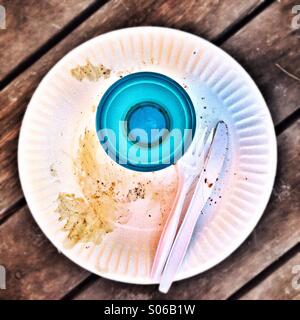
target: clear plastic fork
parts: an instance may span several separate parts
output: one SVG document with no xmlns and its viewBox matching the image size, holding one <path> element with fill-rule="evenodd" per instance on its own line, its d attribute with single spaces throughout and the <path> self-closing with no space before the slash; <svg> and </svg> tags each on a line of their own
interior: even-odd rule
<svg viewBox="0 0 300 320">
<path fill-rule="evenodd" d="M 204 161 L 209 149 L 209 147 L 213 137 L 213 129 L 207 138 L 207 142 L 205 144 L 205 140 L 208 128 L 205 128 L 202 133 L 197 135 L 193 140 L 189 148 L 183 157 L 176 162 L 176 167 L 178 175 L 178 188 L 173 206 L 163 230 L 159 241 L 151 271 L 151 278 L 159 281 L 162 272 L 167 259 L 178 228 L 178 226 L 186 197 L 195 179 L 204 165 Z"/>
</svg>

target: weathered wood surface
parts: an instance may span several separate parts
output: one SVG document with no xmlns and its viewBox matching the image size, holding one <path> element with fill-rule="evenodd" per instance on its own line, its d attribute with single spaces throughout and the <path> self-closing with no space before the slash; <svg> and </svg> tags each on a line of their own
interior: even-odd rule
<svg viewBox="0 0 300 320">
<path fill-rule="evenodd" d="M 261 90 L 270 109 L 274 122 L 277 123 L 288 116 L 292 112 L 300 107 L 300 81 L 286 74 L 281 68 L 291 73 L 300 79 L 300 29 L 296 30 L 292 29 L 291 25 L 294 15 L 292 12 L 292 7 L 300 2 L 296 0 L 282 0 L 273 3 L 235 35 L 228 40 L 222 47 L 242 64 L 249 72 Z"/>
<path fill-rule="evenodd" d="M 61 254 L 59 254 L 57 250 L 45 237 L 33 219 L 27 207 L 25 207 L 0 226 L 0 265 L 3 265 L 7 270 L 6 290 L 0 290 L 0 300 L 5 299 L 59 299 L 81 279 L 84 279 L 88 273 L 73 263 Z"/>
<path fill-rule="evenodd" d="M 295 173 L 295 168 L 299 162 L 300 132 L 300 120 L 280 135 L 278 139 L 279 154 L 278 173 L 272 197 L 262 219 L 246 242 L 235 252 L 231 256 L 211 270 L 187 280 L 175 283 L 167 295 L 158 294 L 156 286 L 135 286 L 117 283 L 113 283 L 101 278 L 77 296 L 76 299 L 201 299 L 227 299 L 246 283 L 258 274 L 300 241 L 300 221 L 299 217 L 300 207 L 300 194 L 299 190 L 300 176 Z"/>
<path fill-rule="evenodd" d="M 282 266 L 272 273 L 265 279 L 246 294 L 241 297 L 241 299 L 246 300 L 300 300 L 300 252 L 290 259 Z"/>
<path fill-rule="evenodd" d="M 0 188 L 1 192 L 0 205 L 0 218 L 4 216 L 6 209 L 22 197 L 17 175 L 16 158 L 18 134 L 21 120 L 28 102 L 38 83 L 51 66 L 72 48 L 98 34 L 118 28 L 136 25 L 160 25 L 183 29 L 210 39 L 214 39 L 238 19 L 248 14 L 261 1 L 224 1 L 218 6 L 216 1 L 147 1 L 135 1 L 110 1 L 3 90 L 0 94 L 1 109 L 0 114 Z M 299 211 L 299 177 L 295 173 L 299 157 L 299 129 L 299 122 L 279 136 L 279 170 L 275 189 L 270 203 L 262 220 L 246 243 L 220 265 L 204 274 L 176 284 L 167 296 L 160 296 L 154 286 L 138 286 L 116 283 L 100 278 L 74 298 L 80 299 L 92 298 L 97 299 L 140 299 L 159 298 L 182 299 L 227 298 L 297 243 L 300 237 Z M 0 292 L 0 299 L 33 298 L 37 299 L 50 298 L 58 299 L 62 297 L 87 277 L 88 273 L 73 264 L 60 254 L 41 233 L 29 214 L 28 209 L 24 208 L 19 210 L 0 227 L 0 263 L 8 268 L 8 290 Z M 298 107 L 299 95 L 299 83 L 278 69 L 273 73 L 272 62 L 280 63 L 295 74 L 299 72 L 298 65 L 291 67 L 299 57 L 298 32 L 288 32 L 286 25 L 290 18 L 290 12 L 284 3 L 275 2 L 224 44 L 224 48 L 241 61 L 262 87 L 276 124 Z M 268 11 L 274 18 L 268 20 L 268 25 L 264 27 L 264 19 L 260 18 Z M 274 50 L 264 48 L 271 36 Z M 273 40 L 274 29 L 280 35 Z M 274 77 L 266 76 L 271 70 Z M 22 238 L 18 235 L 22 229 Z M 252 43 L 258 45 L 259 51 Z"/>
<path fill-rule="evenodd" d="M 1 107 L 0 116 L 1 125 L 0 130 L 0 188 L 1 192 L 0 199 L 0 219 L 5 216 L 7 208 L 23 197 L 18 178 L 16 159 L 18 134 L 23 115 L 31 96 L 42 78 L 53 65 L 69 51 L 81 43 L 95 36 L 108 31 L 124 27 L 139 25 L 158 25 L 181 28 L 203 36 L 210 39 L 215 37 L 230 26 L 237 19 L 249 14 L 261 1 L 256 0 L 246 1 L 239 0 L 233 1 L 226 0 L 217 5 L 215 0 L 200 1 L 162 0 L 149 0 L 145 1 L 131 0 L 116 1 L 112 0 L 106 4 L 50 51 L 17 78 L 0 93 L 0 103 Z"/>
<path fill-rule="evenodd" d="M 6 11 L 6 29 L 0 31 L 0 59 L 1 63 L 0 72 L 0 81 L 13 69 L 27 57 L 33 53 L 49 39 L 55 35 L 68 23 L 96 0 L 73 0 L 63 1 L 57 0 L 47 1 L 25 0 L 27 1 L 13 0 L 5 0 L 0 2 L 4 7 Z"/>
<path fill-rule="evenodd" d="M 189 1 L 190 10 L 185 10 L 182 1 L 152 1 L 112 1 L 108 3 L 38 61 L 16 79 L 0 93 L 0 98 L 2 109 L 0 113 L 1 124 L 0 133 L 0 161 L 1 170 L 0 183 L 1 193 L 0 206 L 3 214 L 4 210 L 23 196 L 18 182 L 16 161 L 17 141 L 20 124 L 25 109 L 34 90 L 41 79 L 51 66 L 72 48 L 94 36 L 114 29 L 133 25 L 150 24 L 173 26 L 177 25 L 189 31 L 190 23 L 194 18 L 198 23 L 191 31 L 209 37 L 216 37 L 217 33 L 208 27 L 214 25 L 214 21 L 219 18 L 222 23 L 218 23 L 219 33 L 224 30 L 237 19 L 249 13 L 261 1 L 236 1 L 233 7 L 230 1 L 226 1 L 221 7 L 215 6 L 215 1 L 209 1 L 201 2 Z M 25 220 L 32 221 L 26 209 L 21 209 L 6 221 L 4 225 L 0 227 L 1 236 L 6 239 L 1 250 L 1 263 L 9 268 L 8 289 L 0 294 L 6 298 L 60 298 L 63 294 L 63 286 L 65 294 L 74 286 L 82 281 L 87 275 L 85 271 L 75 266 L 57 253 L 50 243 L 42 235 L 38 235 L 40 246 L 31 250 L 31 243 L 38 227 L 34 224 L 25 225 Z M 31 263 L 25 264 L 17 258 L 20 252 L 29 252 L 33 255 L 35 268 L 31 268 Z M 16 242 L 13 253 L 7 250 L 14 242 L 11 237 L 19 233 L 21 226 L 27 230 L 22 239 L 22 243 Z M 17 271 L 17 278 L 20 277 L 19 269 L 27 277 L 22 277 L 21 281 L 15 280 L 14 275 Z M 55 264 L 61 266 L 56 274 L 53 269 Z M 60 275 L 68 277 L 61 281 Z M 224 13 L 227 18 L 222 20 Z M 47 266 L 51 260 L 51 267 Z"/>
</svg>

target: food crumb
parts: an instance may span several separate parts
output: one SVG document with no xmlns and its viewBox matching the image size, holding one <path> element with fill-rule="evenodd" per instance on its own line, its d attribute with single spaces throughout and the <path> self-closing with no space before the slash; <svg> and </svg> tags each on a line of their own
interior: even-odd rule
<svg viewBox="0 0 300 320">
<path fill-rule="evenodd" d="M 86 63 L 86 64 L 82 66 L 78 65 L 78 66 L 70 70 L 72 76 L 78 80 L 81 81 L 86 78 L 87 80 L 96 82 L 99 78 L 107 79 L 110 75 L 111 71 L 108 67 L 107 69 L 103 64 L 97 65 L 93 65 L 88 59 Z"/>
<path fill-rule="evenodd" d="M 51 164 L 50 167 L 50 173 L 52 177 L 57 177 L 57 172 L 54 167 L 54 164 Z"/>
</svg>

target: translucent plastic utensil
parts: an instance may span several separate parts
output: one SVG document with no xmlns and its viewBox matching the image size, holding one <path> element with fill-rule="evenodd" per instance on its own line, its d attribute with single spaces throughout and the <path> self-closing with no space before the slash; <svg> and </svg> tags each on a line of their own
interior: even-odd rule
<svg viewBox="0 0 300 320">
<path fill-rule="evenodd" d="M 214 186 L 219 176 L 224 163 L 228 147 L 228 132 L 227 125 L 222 121 L 218 123 L 218 124 L 214 133 L 213 138 L 205 164 L 202 170 L 189 206 L 185 216 L 177 234 L 164 267 L 160 282 L 159 291 L 166 293 L 169 289 L 182 262 L 187 250 L 192 237 L 193 231 L 197 222 L 198 218 L 211 194 L 214 189 Z"/>
<path fill-rule="evenodd" d="M 195 136 L 193 141 L 186 153 L 176 164 L 176 168 L 178 173 L 178 187 L 173 207 L 162 232 L 156 252 L 151 272 L 151 277 L 154 279 L 159 279 L 168 256 L 177 231 L 180 218 L 186 196 L 193 182 L 199 173 L 204 163 L 205 157 L 207 155 L 213 134 L 210 133 L 206 143 L 204 143 L 207 132 L 207 128 L 205 128 L 202 133 Z"/>
</svg>

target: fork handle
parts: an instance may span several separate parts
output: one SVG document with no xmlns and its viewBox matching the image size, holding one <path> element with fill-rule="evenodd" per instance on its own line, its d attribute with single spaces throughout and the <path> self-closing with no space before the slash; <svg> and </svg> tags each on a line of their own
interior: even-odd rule
<svg viewBox="0 0 300 320">
<path fill-rule="evenodd" d="M 199 189 L 200 189 L 201 176 L 193 196 L 189 207 L 177 234 L 176 238 L 170 250 L 169 249 L 170 253 L 165 264 L 162 274 L 159 287 L 159 291 L 163 293 L 167 293 L 181 265 L 186 253 L 193 234 L 193 232 L 201 212 L 206 202 L 203 198 L 201 193 Z"/>
<path fill-rule="evenodd" d="M 168 256 L 177 231 L 180 218 L 183 207 L 185 201 L 186 195 L 190 188 L 193 180 L 189 179 L 184 180 L 180 178 L 179 185 L 173 207 L 162 232 L 155 255 L 155 256 L 151 271 L 151 278 L 155 280 L 159 280 L 166 261 Z"/>
</svg>

